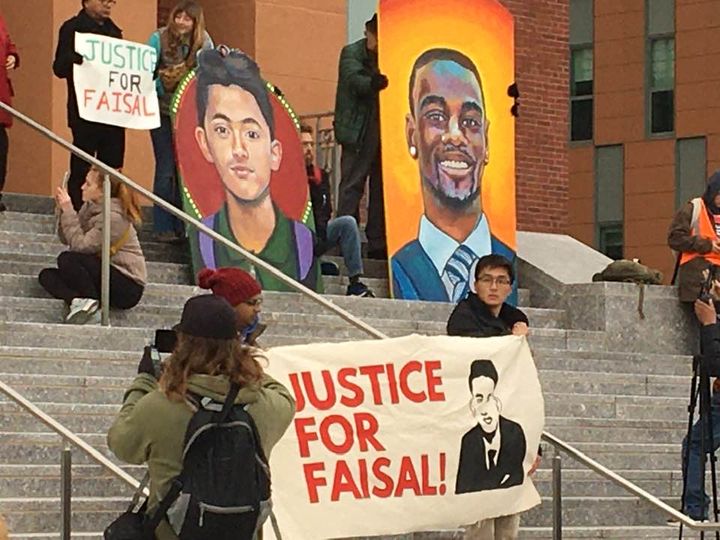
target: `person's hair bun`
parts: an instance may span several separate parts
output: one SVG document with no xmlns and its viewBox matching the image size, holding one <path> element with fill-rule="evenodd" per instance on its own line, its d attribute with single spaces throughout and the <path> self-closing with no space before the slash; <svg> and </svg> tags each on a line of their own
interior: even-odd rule
<svg viewBox="0 0 720 540">
<path fill-rule="evenodd" d="M 198 274 L 198 284 L 200 288 L 207 289 L 211 289 L 217 281 L 217 270 L 209 268 L 203 268 Z"/>
</svg>

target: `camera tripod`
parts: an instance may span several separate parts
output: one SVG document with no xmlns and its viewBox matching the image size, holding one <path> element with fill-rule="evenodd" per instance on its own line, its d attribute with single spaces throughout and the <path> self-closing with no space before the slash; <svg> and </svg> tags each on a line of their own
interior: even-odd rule
<svg viewBox="0 0 720 540">
<path fill-rule="evenodd" d="M 690 400 L 688 406 L 688 426 L 682 460 L 683 482 L 681 501 L 681 509 L 685 513 L 685 501 L 687 493 L 689 458 L 691 450 L 691 442 L 698 437 L 693 437 L 693 421 L 696 408 L 699 402 L 700 450 L 700 456 L 701 464 L 699 474 L 699 480 L 703 495 L 705 494 L 705 480 L 706 462 L 710 460 L 710 465 L 712 484 L 712 505 L 714 521 L 718 522 L 719 515 L 716 464 L 717 459 L 714 452 L 714 440 L 711 399 L 711 383 L 703 355 L 695 355 L 693 359 L 693 374 L 691 383 Z M 681 521 L 678 539 L 683 540 L 683 525 Z M 706 531 L 700 531 L 700 539 L 704 540 Z M 720 531 L 715 531 L 715 539 L 720 540 Z"/>
</svg>

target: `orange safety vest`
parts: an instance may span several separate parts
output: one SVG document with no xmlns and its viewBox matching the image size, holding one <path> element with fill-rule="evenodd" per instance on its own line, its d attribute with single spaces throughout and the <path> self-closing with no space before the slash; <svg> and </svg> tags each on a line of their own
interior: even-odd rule
<svg viewBox="0 0 720 540">
<path fill-rule="evenodd" d="M 701 197 L 693 201 L 693 205 L 699 203 L 699 211 L 697 216 L 697 220 L 691 220 L 691 234 L 702 238 L 706 238 L 712 241 L 718 239 L 714 225 L 711 221 L 705 205 Z M 720 255 L 711 251 L 705 254 L 701 254 L 696 252 L 683 252 L 680 259 L 680 265 L 683 265 L 692 260 L 698 257 L 702 257 L 712 264 L 720 266 Z"/>
</svg>

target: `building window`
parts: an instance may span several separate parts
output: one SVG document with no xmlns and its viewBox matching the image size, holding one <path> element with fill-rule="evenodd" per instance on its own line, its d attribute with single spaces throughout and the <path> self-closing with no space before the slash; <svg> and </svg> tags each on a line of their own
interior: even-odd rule
<svg viewBox="0 0 720 540">
<path fill-rule="evenodd" d="M 614 259 L 619 259 L 623 257 L 624 241 L 623 233 L 624 215 L 624 153 L 622 145 L 598 146 L 595 152 L 595 200 L 596 236 L 598 249 L 608 256 Z"/>
<path fill-rule="evenodd" d="M 674 132 L 674 119 L 675 115 L 674 98 L 675 75 L 674 0 L 647 0 L 647 98 L 648 122 L 650 134 L 661 134 Z"/>
<path fill-rule="evenodd" d="M 674 69 L 675 65 L 674 52 L 674 38 L 662 38 L 651 40 L 650 45 L 650 69 L 651 73 L 650 82 L 650 103 L 651 133 L 668 133 L 674 131 Z"/>
<path fill-rule="evenodd" d="M 570 5 L 570 135 L 571 141 L 587 141 L 593 139 L 593 83 L 594 79 L 593 62 L 593 0 L 571 0 Z"/>
<path fill-rule="evenodd" d="M 599 226 L 599 250 L 608 257 L 614 260 L 619 260 L 624 258 L 623 227 L 623 223 L 618 223 L 614 224 L 606 224 Z"/>
<path fill-rule="evenodd" d="M 676 207 L 680 207 L 691 199 L 702 195 L 705 190 L 706 184 L 707 154 L 705 137 L 694 137 L 696 138 L 678 139 L 676 143 Z"/>
<path fill-rule="evenodd" d="M 572 50 L 571 55 L 572 60 L 571 67 L 571 141 L 578 141 L 591 140 L 593 136 L 593 48 L 580 48 Z"/>
</svg>

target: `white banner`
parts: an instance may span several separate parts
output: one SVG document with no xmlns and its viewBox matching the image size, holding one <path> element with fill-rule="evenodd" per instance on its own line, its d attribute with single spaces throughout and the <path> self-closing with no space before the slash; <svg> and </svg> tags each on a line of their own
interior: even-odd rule
<svg viewBox="0 0 720 540">
<path fill-rule="evenodd" d="M 155 49 L 146 45 L 119 39 L 93 34 L 75 33 L 75 50 L 84 57 L 83 63 L 74 65 L 74 84 L 80 117 L 89 121 L 135 129 L 153 129 L 160 126 L 159 106 L 153 75 L 158 58 Z"/>
<path fill-rule="evenodd" d="M 485 339 L 414 335 L 396 339 L 272 348 L 267 353 L 269 364 L 267 371 L 293 391 L 298 405 L 294 422 L 274 450 L 270 458 L 275 509 L 283 537 L 297 540 L 395 534 L 454 528 L 486 518 L 526 511 L 541 502 L 528 474 L 537 450 L 544 421 L 544 404 L 536 369 L 525 338 L 511 336 Z"/>
</svg>

